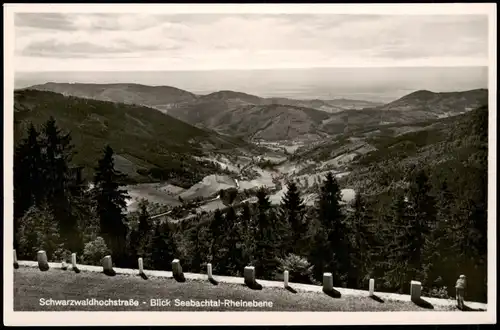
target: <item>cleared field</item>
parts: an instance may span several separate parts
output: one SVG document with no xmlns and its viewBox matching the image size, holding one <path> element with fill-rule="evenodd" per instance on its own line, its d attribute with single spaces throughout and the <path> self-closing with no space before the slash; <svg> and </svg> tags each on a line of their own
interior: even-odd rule
<svg viewBox="0 0 500 330">
<path fill-rule="evenodd" d="M 205 177 L 202 181 L 194 185 L 186 191 L 182 192 L 179 196 L 186 200 L 194 199 L 198 197 L 206 198 L 218 193 L 222 189 L 226 189 L 236 187 L 236 182 L 231 177 L 224 175 L 210 175 Z"/>
<path fill-rule="evenodd" d="M 128 202 L 128 211 L 135 211 L 138 207 L 138 203 L 140 199 L 146 199 L 151 202 L 163 204 L 172 206 L 176 206 L 181 204 L 178 199 L 175 188 L 182 189 L 174 186 L 161 184 L 157 183 L 145 183 L 141 184 L 130 185 L 125 187 L 128 193 L 131 198 Z"/>
<path fill-rule="evenodd" d="M 452 306 L 435 306 L 431 309 L 427 306 L 419 306 L 410 302 L 376 300 L 368 297 L 350 296 L 343 296 L 336 298 L 320 292 L 292 292 L 285 289 L 265 287 L 261 290 L 253 290 L 243 285 L 224 283 L 214 285 L 206 281 L 191 280 L 181 283 L 171 278 L 151 277 L 145 280 L 137 276 L 118 275 L 111 277 L 100 273 L 82 272 L 76 275 L 75 272 L 52 269 L 46 272 L 42 272 L 35 268 L 21 267 L 14 272 L 14 311 L 114 311 L 122 310 L 143 311 L 302 311 L 451 311 L 456 309 Z M 43 306 L 39 303 L 42 298 L 46 300 L 82 300 L 94 298 L 98 300 L 116 299 L 127 300 L 138 300 L 138 306 Z M 221 301 L 221 306 L 205 307 L 190 307 L 177 305 L 176 300 L 185 302 L 210 300 Z M 240 307 L 223 304 L 227 299 L 233 302 L 246 301 L 272 302 L 272 307 Z M 151 304 L 151 300 L 171 300 L 171 305 L 162 307 Z"/>
</svg>

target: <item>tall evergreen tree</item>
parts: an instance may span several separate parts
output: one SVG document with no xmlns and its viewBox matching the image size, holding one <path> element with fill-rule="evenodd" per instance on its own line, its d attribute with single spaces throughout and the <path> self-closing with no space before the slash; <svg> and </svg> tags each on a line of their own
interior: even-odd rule
<svg viewBox="0 0 500 330">
<path fill-rule="evenodd" d="M 215 259 L 221 246 L 224 237 L 225 227 L 224 229 L 225 221 L 222 211 L 218 208 L 214 213 L 213 219 L 210 223 L 210 232 L 211 240 L 210 255 L 212 260 Z"/>
<path fill-rule="evenodd" d="M 253 222 L 252 216 L 252 211 L 250 206 L 247 202 L 242 205 L 242 210 L 240 218 L 241 220 L 241 231 L 243 247 L 243 254 L 242 258 L 246 264 L 250 264 L 254 261 L 255 245 L 256 229 Z"/>
<path fill-rule="evenodd" d="M 424 170 L 417 170 L 409 186 L 408 193 L 409 218 L 410 222 L 408 227 L 412 238 L 409 243 L 410 255 L 408 260 L 410 267 L 410 274 L 413 278 L 422 277 L 422 270 L 423 253 L 425 242 L 425 237 L 429 235 L 430 227 L 436 224 L 436 204 L 434 197 L 430 194 L 431 188 L 428 177 Z"/>
<path fill-rule="evenodd" d="M 16 234 L 19 229 L 19 218 L 23 216 L 27 209 L 36 204 L 39 205 L 43 202 L 43 169 L 44 169 L 39 138 L 39 134 L 36 130 L 32 123 L 30 124 L 27 131 L 27 137 L 20 142 L 15 149 L 14 158 L 14 176 L 13 180 L 14 186 L 14 231 Z M 17 245 L 17 241 L 15 238 L 15 245 Z"/>
<path fill-rule="evenodd" d="M 257 223 L 256 249 L 255 253 L 256 265 L 256 273 L 264 277 L 270 277 L 276 270 L 279 263 L 278 258 L 278 245 L 274 223 L 275 217 L 271 209 L 271 205 L 266 190 L 262 188 L 257 191 L 257 196 L 258 200 L 257 205 L 257 215 L 256 213 Z"/>
<path fill-rule="evenodd" d="M 357 191 L 353 205 L 353 210 L 349 218 L 349 235 L 350 239 L 349 246 L 350 263 L 349 272 L 349 287 L 359 287 L 369 275 L 371 261 L 370 246 L 374 246 L 374 241 L 370 232 L 371 216 L 370 212 L 367 208 L 366 202 L 362 195 Z"/>
<path fill-rule="evenodd" d="M 348 253 L 348 247 L 346 239 L 347 232 L 341 207 L 341 192 L 337 182 L 332 173 L 328 173 L 323 184 L 320 189 L 320 195 L 316 207 L 321 228 L 319 232 L 324 231 L 321 235 L 326 235 L 329 246 L 329 250 L 325 251 L 324 256 L 315 262 L 314 266 L 317 269 L 328 269 L 335 275 L 334 282 L 338 285 L 345 285 L 349 266 Z M 322 238 L 317 242 L 322 242 Z"/>
<path fill-rule="evenodd" d="M 191 272 L 200 273 L 202 269 L 202 265 L 205 260 L 208 253 L 206 242 L 206 227 L 201 226 L 197 225 L 188 232 L 188 238 L 190 246 L 188 248 L 188 256 L 190 268 Z"/>
<path fill-rule="evenodd" d="M 169 226 L 168 222 L 162 224 L 158 223 L 155 228 L 152 240 L 152 244 L 151 259 L 149 263 L 154 269 L 161 270 L 171 270 L 171 264 L 173 260 L 176 256 L 177 248 L 174 240 L 172 231 Z"/>
<path fill-rule="evenodd" d="M 139 255 L 145 257 L 151 242 L 152 231 L 151 220 L 148 208 L 149 203 L 145 200 L 140 205 L 140 210 L 138 222 L 138 226 L 139 240 L 138 251 Z"/>
<path fill-rule="evenodd" d="M 46 187 L 45 194 L 45 198 L 59 224 L 59 229 L 62 237 L 65 241 L 67 248 L 73 251 L 79 251 L 84 247 L 78 226 L 78 218 L 73 209 L 74 204 L 78 204 L 78 201 L 73 199 L 72 193 L 78 192 L 76 185 L 80 184 L 75 176 L 76 173 L 71 169 L 71 161 L 74 154 L 74 147 L 71 142 L 71 137 L 70 133 L 65 133 L 58 127 L 54 118 L 51 116 L 43 126 L 41 140 L 43 161 L 44 167 L 43 176 L 44 186 Z"/>
<path fill-rule="evenodd" d="M 131 228 L 129 231 L 129 237 L 128 246 L 127 250 L 129 258 L 127 265 L 134 268 L 137 267 L 136 262 L 137 261 L 140 254 L 139 252 L 140 246 L 140 237 L 139 230 L 136 228 Z"/>
<path fill-rule="evenodd" d="M 293 253 L 299 255 L 301 254 L 302 250 L 303 237 L 305 229 L 304 221 L 305 209 L 302 198 L 300 197 L 300 193 L 295 182 L 292 181 L 287 184 L 287 191 L 282 199 L 279 212 L 280 220 L 284 220 L 288 226 L 284 228 L 290 227 L 291 233 L 283 237 L 286 245 L 286 253 Z"/>
<path fill-rule="evenodd" d="M 120 189 L 121 184 L 120 180 L 124 178 L 124 175 L 114 169 L 113 151 L 110 146 L 106 146 L 103 157 L 98 161 L 98 165 L 95 170 L 93 196 L 96 204 L 97 214 L 100 221 L 100 228 L 101 234 L 110 248 L 116 261 L 117 265 L 125 263 L 126 250 L 125 252 L 127 231 L 126 218 L 124 212 L 128 196 L 125 190 Z"/>
<path fill-rule="evenodd" d="M 139 257 L 143 257 L 143 260 L 147 259 L 150 247 L 152 233 L 151 232 L 150 217 L 148 209 L 148 204 L 147 200 L 142 200 L 139 205 L 139 212 L 137 221 L 136 226 L 132 226 L 129 221 L 129 225 L 131 225 L 129 242 L 128 253 L 130 257 L 130 261 L 131 267 L 137 267 L 136 263 Z"/>
<path fill-rule="evenodd" d="M 314 219 L 311 224 L 311 246 L 310 246 L 308 259 L 313 266 L 313 274 L 315 279 L 319 281 L 322 277 L 324 272 L 331 271 L 330 266 L 334 257 L 334 252 L 328 240 L 328 232 L 319 220 L 320 219 Z"/>
<path fill-rule="evenodd" d="M 54 118 L 51 116 L 43 126 L 42 131 L 42 141 L 44 160 L 46 166 L 44 175 L 47 187 L 46 191 L 48 203 L 54 205 L 58 204 L 65 199 L 67 186 L 67 182 L 69 177 L 70 168 L 69 164 L 73 155 L 73 146 L 71 143 L 71 137 L 69 133 L 64 134 L 58 127 Z"/>
<path fill-rule="evenodd" d="M 235 276 L 241 276 L 243 269 L 246 265 L 243 256 L 242 232 L 241 223 L 237 222 L 237 215 L 233 207 L 231 207 L 226 211 L 226 216 L 227 234 L 224 239 L 223 256 L 224 260 L 218 262 L 225 265 L 225 271 L 229 274 Z"/>
<path fill-rule="evenodd" d="M 448 183 L 444 180 L 440 185 L 436 203 L 437 211 L 437 218 L 435 223 L 430 224 L 429 233 L 425 238 L 425 243 L 423 253 L 424 287 L 429 288 L 443 286 L 444 282 L 452 284 L 456 279 L 455 272 L 448 271 L 456 267 L 456 259 L 452 257 L 453 253 L 452 248 L 454 243 L 452 237 L 453 237 L 454 219 L 453 213 L 454 205 L 454 199 L 448 187 Z M 437 279 L 443 279 L 441 283 L 437 283 Z"/>
<path fill-rule="evenodd" d="M 408 202 L 404 192 L 393 191 L 393 201 L 387 218 L 389 226 L 384 228 L 384 249 L 381 251 L 385 257 L 384 261 L 385 269 L 385 280 L 389 287 L 399 290 L 402 293 L 407 286 L 406 284 L 411 277 L 408 273 L 409 267 L 409 263 L 412 253 L 410 244 L 413 238 L 411 227 Z"/>
</svg>

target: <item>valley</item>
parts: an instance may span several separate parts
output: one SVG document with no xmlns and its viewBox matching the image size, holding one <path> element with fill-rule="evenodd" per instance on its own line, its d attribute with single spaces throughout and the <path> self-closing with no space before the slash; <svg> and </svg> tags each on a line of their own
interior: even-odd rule
<svg viewBox="0 0 500 330">
<path fill-rule="evenodd" d="M 49 83 L 16 91 L 16 132 L 24 131 L 27 120 L 37 121 L 50 115 L 58 119 L 63 129 L 70 130 L 77 145 L 84 150 L 75 156 L 77 163 L 89 169 L 104 141 L 119 146 L 114 157 L 116 169 L 127 175 L 129 181 L 125 188 L 128 192 L 127 212 L 137 211 L 141 199 L 160 206 L 157 214 L 165 214 L 164 219 L 171 221 L 190 219 L 195 215 L 229 207 L 219 196 L 220 190 L 235 189 L 242 195 L 238 202 L 255 202 L 254 193 L 261 186 L 269 190 L 271 204 L 279 204 L 286 191 L 287 182 L 294 181 L 299 185 L 306 205 L 313 207 L 319 184 L 328 172 L 332 172 L 342 185 L 342 198 L 344 203 L 350 203 L 361 186 L 351 173 L 369 165 L 368 161 L 387 147 L 379 141 L 396 140 L 409 134 L 429 135 L 441 124 L 487 103 L 487 90 L 476 90 L 459 93 L 434 93 L 427 91 L 418 91 L 384 105 L 354 100 L 295 100 L 283 98 L 264 98 L 239 92 L 222 91 L 205 95 L 198 95 L 172 87 L 164 86 L 158 87 L 133 84 L 65 84 Z M 183 208 L 185 216 L 173 218 L 167 210 Z M 423 147 L 405 145 L 406 150 Z"/>
<path fill-rule="evenodd" d="M 342 225 L 348 233 L 346 244 L 356 247 L 360 234 L 365 233 L 377 243 L 372 252 L 380 258 L 392 253 L 392 238 L 400 220 L 393 212 L 406 201 L 400 197 L 410 193 L 419 178 L 415 173 L 424 173 L 426 197 L 438 201 L 436 209 L 439 214 L 432 233 L 449 241 L 454 228 L 446 225 L 455 217 L 470 227 L 465 232 L 485 232 L 485 204 L 484 199 L 488 112 L 487 90 L 458 93 L 414 93 L 383 106 L 334 112 L 283 104 L 258 104 L 258 99 L 247 94 L 227 91 L 208 95 L 203 102 L 182 99 L 167 111 L 148 106 L 108 101 L 33 89 L 15 91 L 14 134 L 17 145 L 26 145 L 26 133 L 32 124 L 44 134 L 47 123 L 54 119 L 62 134 L 69 133 L 74 150 L 71 165 L 83 169 L 83 179 L 89 186 L 75 211 L 77 221 L 82 221 L 82 234 L 86 249 L 97 243 L 95 237 L 99 214 L 95 216 L 96 191 L 108 197 L 108 192 L 93 185 L 105 159 L 111 145 L 113 157 L 106 162 L 117 172 L 113 186 L 130 198 L 119 197 L 122 202 L 118 209 L 104 205 L 106 212 L 116 212 L 110 220 L 125 219 L 109 228 L 114 234 L 122 225 L 129 234 L 123 235 L 126 244 L 137 244 L 137 234 L 146 219 L 150 229 L 144 236 L 154 238 L 152 253 L 159 247 L 164 251 L 154 257 L 155 269 L 165 267 L 164 255 L 173 243 L 186 268 L 200 273 L 200 258 L 206 258 L 219 239 L 226 245 L 218 253 L 232 253 L 243 247 L 242 256 L 235 259 L 218 259 L 221 274 L 241 274 L 223 262 L 246 263 L 257 248 L 249 242 L 258 238 L 261 246 L 268 244 L 292 244 L 292 239 L 259 238 L 259 228 L 270 228 L 279 235 L 300 231 L 300 256 L 291 254 L 277 261 L 283 265 L 298 258 L 300 264 L 285 267 L 308 267 L 308 275 L 299 282 L 310 283 L 323 275 L 307 265 L 322 266 L 315 258 L 316 248 L 323 250 L 321 237 L 324 226 L 317 219 L 345 219 Z M 478 270 L 471 274 L 478 280 L 473 289 L 475 298 L 484 301 L 484 254 L 479 253 Z M 291 230 L 286 218 L 291 198 L 295 198 L 296 211 L 300 212 L 302 229 Z M 442 284 L 428 283 L 430 297 L 444 295 L 454 277 L 451 273 Z M 30 208 L 19 219 L 25 231 L 43 210 Z M 381 289 L 391 292 L 405 290 L 391 274 L 381 276 L 388 281 Z M 338 279 L 337 286 L 359 287 L 363 280 L 360 275 L 351 281 Z M 384 260 L 365 261 L 377 272 L 384 272 Z M 334 209 L 325 209 L 325 196 L 337 203 Z M 483 252 L 485 239 L 483 234 L 474 244 Z M 324 216 L 317 210 L 333 212 L 338 209 L 342 215 Z M 421 244 L 427 253 L 436 249 L 429 243 Z M 137 252 L 125 249 L 123 264 L 130 262 L 126 255 Z M 391 256 L 394 265 L 405 256 Z M 460 206 L 464 200 L 474 213 Z M 26 182 L 26 191 L 33 190 L 32 182 Z M 272 279 L 276 275 L 268 272 L 263 278 Z M 267 270 L 276 269 L 271 260 Z M 30 152 L 23 147 L 16 152 Z M 460 256 L 463 265 L 469 260 Z M 480 220 L 471 224 L 472 218 Z"/>
</svg>

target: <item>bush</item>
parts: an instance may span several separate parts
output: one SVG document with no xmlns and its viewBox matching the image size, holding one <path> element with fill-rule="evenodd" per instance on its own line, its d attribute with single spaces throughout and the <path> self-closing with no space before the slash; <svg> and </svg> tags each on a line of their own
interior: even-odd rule
<svg viewBox="0 0 500 330">
<path fill-rule="evenodd" d="M 68 250 L 63 248 L 59 248 L 54 252 L 53 256 L 53 260 L 58 262 L 61 261 L 70 262 L 71 260 L 71 251 Z"/>
<path fill-rule="evenodd" d="M 103 238 L 98 236 L 96 239 L 85 244 L 83 255 L 83 259 L 85 263 L 93 265 L 99 265 L 103 257 L 110 254 L 110 251 L 107 246 Z"/>
<path fill-rule="evenodd" d="M 429 297 L 445 299 L 450 299 L 450 297 L 448 294 L 448 288 L 445 286 L 437 288 L 437 287 L 432 288 L 428 293 L 428 295 Z"/>
<path fill-rule="evenodd" d="M 20 220 L 19 232 L 17 233 L 19 245 L 18 250 L 18 258 L 30 260 L 36 260 L 36 255 L 39 250 L 44 250 L 47 254 L 48 260 L 53 260 L 53 253 L 62 246 L 62 244 L 57 226 L 57 222 L 49 208 L 45 205 L 40 207 L 32 206 L 24 215 Z"/>
<path fill-rule="evenodd" d="M 311 284 L 317 284 L 313 277 L 313 267 L 307 259 L 294 254 L 290 254 L 283 259 L 279 258 L 278 274 L 277 272 L 276 277 L 278 279 L 283 279 L 283 273 L 286 269 L 289 273 L 289 281 L 292 282 Z"/>
</svg>

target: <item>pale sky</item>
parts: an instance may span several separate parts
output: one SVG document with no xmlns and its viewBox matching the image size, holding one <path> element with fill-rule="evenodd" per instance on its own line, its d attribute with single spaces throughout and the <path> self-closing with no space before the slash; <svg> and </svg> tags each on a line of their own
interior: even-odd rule
<svg viewBox="0 0 500 330">
<path fill-rule="evenodd" d="M 488 66 L 488 23 L 486 15 L 392 15 L 286 14 L 173 14 L 132 14 L 16 13 L 15 18 L 15 70 L 29 72 L 52 71 L 115 71 L 253 69 L 359 66 Z"/>
</svg>

